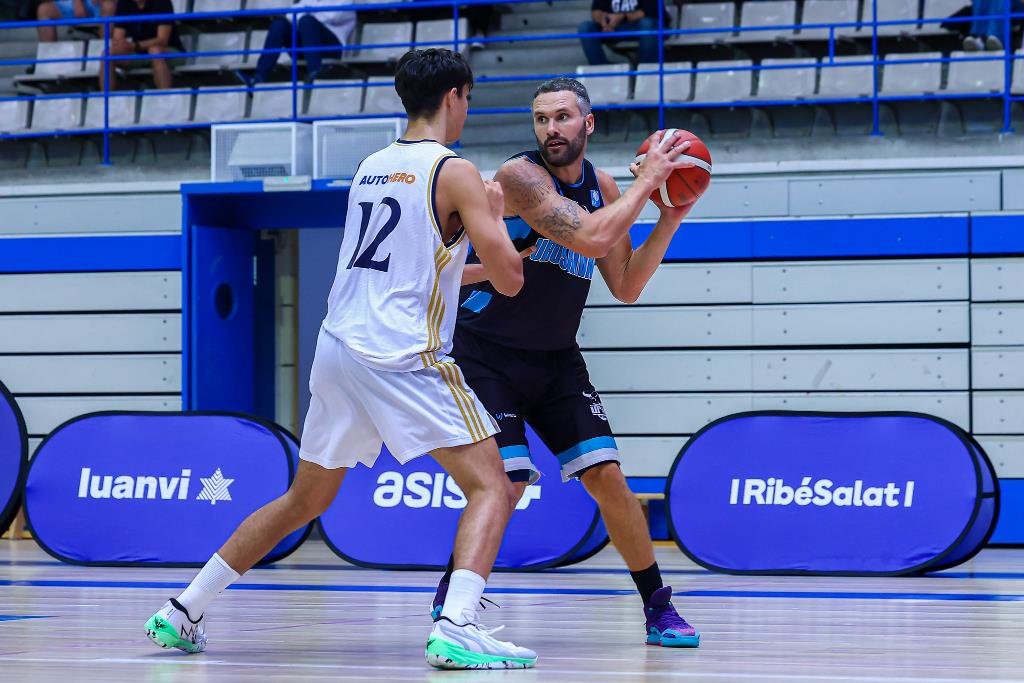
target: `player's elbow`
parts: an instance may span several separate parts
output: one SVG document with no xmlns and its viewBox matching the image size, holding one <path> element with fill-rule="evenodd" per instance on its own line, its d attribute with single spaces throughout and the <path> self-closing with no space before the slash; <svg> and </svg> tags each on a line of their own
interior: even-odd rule
<svg viewBox="0 0 1024 683">
<path fill-rule="evenodd" d="M 517 295 L 522 288 L 524 283 L 524 278 L 522 262 L 518 255 L 513 250 L 508 258 L 500 260 L 502 265 L 498 268 L 498 272 L 490 278 L 492 285 L 501 294 L 511 297 Z"/>
<path fill-rule="evenodd" d="M 624 304 L 635 304 L 639 299 L 642 289 L 635 288 L 621 283 L 614 285 L 607 283 L 609 287 L 609 291 L 616 300 Z"/>
<path fill-rule="evenodd" d="M 491 282 L 494 287 L 500 294 L 510 297 L 516 296 L 522 288 L 524 283 L 524 278 L 521 266 L 515 269 L 511 269 L 503 274 L 500 278 L 492 278 Z"/>
</svg>

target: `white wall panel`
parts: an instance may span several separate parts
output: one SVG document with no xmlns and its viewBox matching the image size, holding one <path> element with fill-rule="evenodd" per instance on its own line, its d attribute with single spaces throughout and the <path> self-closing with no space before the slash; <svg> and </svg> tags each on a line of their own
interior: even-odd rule
<svg viewBox="0 0 1024 683">
<path fill-rule="evenodd" d="M 182 222 L 182 203 L 180 194 L 176 192 L 158 193 L 138 192 L 139 193 L 82 195 L 57 194 L 50 196 L 22 197 L 7 197 L 0 200 L 0 235 L 7 234 L 39 235 L 65 233 L 160 232 L 169 231 L 180 232 Z"/>
<path fill-rule="evenodd" d="M 626 476 L 647 477 L 663 477 L 667 476 L 672 465 L 680 451 L 689 439 L 685 437 L 617 437 L 616 441 L 620 452 L 621 464 L 623 472 Z"/>
<path fill-rule="evenodd" d="M 972 304 L 971 312 L 972 344 L 977 345 L 1024 345 L 1024 304 Z"/>
<path fill-rule="evenodd" d="M 60 353 L 93 352 L 134 352 L 151 351 L 176 352 L 181 350 L 181 314 L 68 314 L 64 315 L 0 315 L 0 353 L 36 353 L 55 352 Z"/>
<path fill-rule="evenodd" d="M 768 176 L 758 178 L 746 179 L 714 178 L 710 186 L 690 214 L 690 218 L 770 217 L 785 217 L 790 215 L 787 188 L 789 180 Z M 652 204 L 647 204 L 650 215 L 655 219 L 658 215 Z"/>
<path fill-rule="evenodd" d="M 637 304 L 652 304 L 751 303 L 751 264 L 695 264 L 667 263 L 660 266 L 646 286 Z M 587 304 L 592 305 L 619 304 L 611 294 L 598 271 L 596 270 Z"/>
<path fill-rule="evenodd" d="M 45 435 L 61 424 L 73 417 L 92 412 L 113 410 L 124 411 L 181 411 L 181 396 L 159 397 L 127 397 L 109 396 L 79 397 L 19 397 L 17 401 L 23 413 L 29 435 Z"/>
<path fill-rule="evenodd" d="M 751 352 L 744 350 L 699 352 L 691 351 L 591 351 L 584 353 L 592 382 L 599 392 L 616 391 L 748 391 L 753 388 L 751 373 Z"/>
<path fill-rule="evenodd" d="M 1001 209 L 1001 177 L 999 171 L 958 171 L 954 172 L 912 173 L 826 176 L 790 179 L 789 184 L 790 216 L 929 213 L 979 211 L 993 211 Z"/>
<path fill-rule="evenodd" d="M 623 307 L 588 309 L 584 311 L 578 341 L 582 348 L 716 346 L 749 346 L 752 342 L 750 306 L 688 307 Z"/>
<path fill-rule="evenodd" d="M 996 259 L 971 259 L 971 298 L 975 301 L 1024 301 L 1024 258 L 1000 258 Z"/>
<path fill-rule="evenodd" d="M 28 450 L 29 458 L 33 457 L 36 450 L 44 438 L 41 437 L 28 438 Z"/>
<path fill-rule="evenodd" d="M 966 349 L 929 351 L 905 350 L 756 351 L 752 354 L 754 389 L 761 391 L 836 391 L 907 390 L 968 390 L 968 353 Z"/>
<path fill-rule="evenodd" d="M 752 410 L 752 394 L 606 394 L 601 397 L 614 434 L 692 434 L 710 422 L 726 415 Z"/>
<path fill-rule="evenodd" d="M 1024 389 L 1024 345 L 1015 347 L 976 347 L 972 349 L 972 375 L 973 389 Z"/>
<path fill-rule="evenodd" d="M 986 392 L 973 392 L 973 404 L 974 432 L 980 434 L 1024 434 L 1024 391 L 1012 392 Z"/>
<path fill-rule="evenodd" d="M 824 304 L 777 306 L 758 306 L 754 308 L 754 344 L 759 345 L 872 344 L 933 343 L 968 342 L 968 304 L 956 302 L 938 303 Z"/>
<path fill-rule="evenodd" d="M 976 438 L 989 457 L 995 468 L 998 478 L 1024 478 L 1024 436 L 981 436 Z"/>
<path fill-rule="evenodd" d="M 169 272 L 56 273 L 0 275 L 0 312 L 41 312 L 181 309 L 181 272 Z"/>
<path fill-rule="evenodd" d="M 1020 188 L 1024 186 L 1024 169 L 1006 169 L 1002 171 L 1003 181 L 1003 204 L 1002 209 L 1007 211 L 1014 210 L 1024 210 L 1024 193 L 1020 193 Z"/>
<path fill-rule="evenodd" d="M 852 412 L 873 411 L 906 411 L 921 412 L 942 417 L 966 429 L 970 428 L 969 392 L 922 392 L 918 393 L 815 393 L 793 394 L 756 394 L 753 400 L 754 410 L 838 411 Z"/>
<path fill-rule="evenodd" d="M 15 394 L 48 393 L 76 393 L 80 394 L 115 393 L 160 393 L 179 392 L 181 388 L 181 359 L 179 354 L 154 354 L 150 355 L 57 355 L 35 356 L 0 356 L 0 380 Z"/>
<path fill-rule="evenodd" d="M 756 264 L 753 268 L 753 303 L 912 301 L 944 301 L 968 298 L 968 268 L 966 259 L 929 260 L 855 261 Z"/>
</svg>

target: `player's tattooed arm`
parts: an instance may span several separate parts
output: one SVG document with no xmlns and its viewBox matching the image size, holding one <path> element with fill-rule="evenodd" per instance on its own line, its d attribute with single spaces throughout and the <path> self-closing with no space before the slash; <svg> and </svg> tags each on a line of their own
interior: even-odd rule
<svg viewBox="0 0 1024 683">
<path fill-rule="evenodd" d="M 574 247 L 577 233 L 583 226 L 583 216 L 586 212 L 576 203 L 558 194 L 547 171 L 527 160 L 520 158 L 507 162 L 494 177 L 504 188 L 506 200 L 506 213 L 519 215 L 536 231 L 565 246 Z"/>
</svg>

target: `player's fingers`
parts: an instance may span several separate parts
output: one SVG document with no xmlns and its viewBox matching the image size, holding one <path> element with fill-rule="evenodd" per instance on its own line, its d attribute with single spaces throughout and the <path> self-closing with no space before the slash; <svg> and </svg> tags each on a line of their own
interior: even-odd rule
<svg viewBox="0 0 1024 683">
<path fill-rule="evenodd" d="M 531 246 L 524 249 L 519 252 L 520 256 L 524 259 L 529 258 L 536 250 L 536 246 Z"/>
<path fill-rule="evenodd" d="M 677 160 L 672 162 L 672 167 L 676 169 L 686 169 L 695 167 L 696 165 L 694 162 L 686 160 Z"/>
<path fill-rule="evenodd" d="M 671 149 L 672 153 L 679 154 L 685 152 L 691 147 L 691 141 L 687 140 L 680 143 L 675 144 Z"/>
<path fill-rule="evenodd" d="M 638 177 L 639 171 L 639 165 L 636 161 L 628 167 L 629 172 L 635 177 Z"/>
</svg>

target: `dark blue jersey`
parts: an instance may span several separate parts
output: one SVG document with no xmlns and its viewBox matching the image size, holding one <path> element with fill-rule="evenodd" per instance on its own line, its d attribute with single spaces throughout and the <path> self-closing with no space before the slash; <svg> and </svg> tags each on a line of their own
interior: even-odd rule
<svg viewBox="0 0 1024 683">
<path fill-rule="evenodd" d="M 536 251 L 523 263 L 524 285 L 516 297 L 507 297 L 499 293 L 487 282 L 464 286 L 461 291 L 457 325 L 479 336 L 513 348 L 532 350 L 556 350 L 576 347 L 576 337 L 596 264 L 594 258 L 585 257 L 544 237 L 535 231 L 519 216 L 505 218 L 507 229 L 518 251 L 536 245 Z M 575 184 L 563 183 L 552 175 L 554 186 L 561 195 L 574 201 L 590 213 L 604 205 L 596 170 L 589 161 L 584 160 L 582 178 Z M 546 169 L 538 151 L 526 151 L 511 158 L 525 157 L 530 161 Z M 479 263 L 475 253 L 468 261 Z"/>
</svg>

